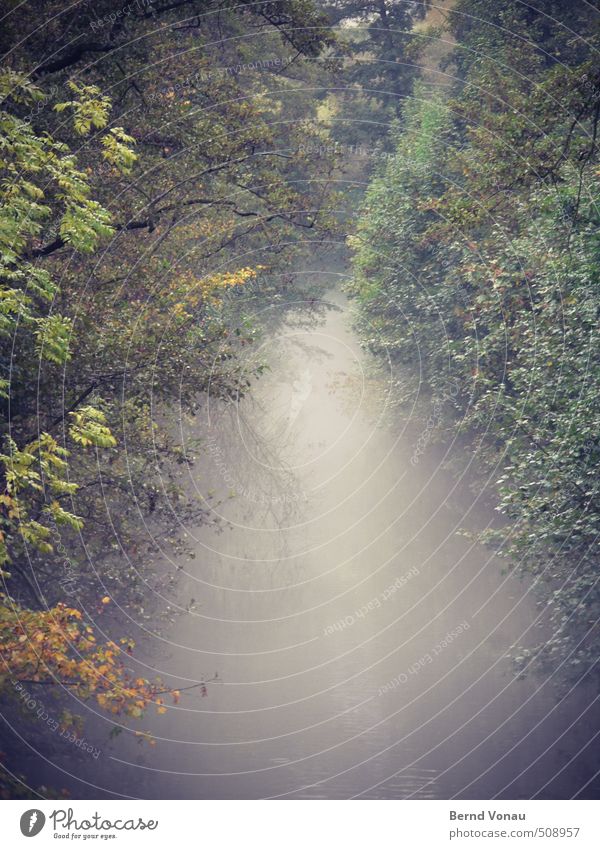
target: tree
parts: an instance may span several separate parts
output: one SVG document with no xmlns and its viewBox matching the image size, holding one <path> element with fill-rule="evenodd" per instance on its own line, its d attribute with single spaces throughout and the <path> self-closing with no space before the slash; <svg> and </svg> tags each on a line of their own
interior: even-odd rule
<svg viewBox="0 0 600 849">
<path fill-rule="evenodd" d="M 423 19 L 429 4 L 417 2 L 398 2 L 394 0 L 337 0 L 323 6 L 345 47 L 345 57 L 339 73 L 341 85 L 334 93 L 338 105 L 333 136 L 346 144 L 367 144 L 384 141 L 391 121 L 401 117 L 406 99 L 419 72 L 418 58 L 422 43 L 414 28 L 415 23 Z"/>
<path fill-rule="evenodd" d="M 0 570 L 5 589 L 0 598 L 0 692 L 14 696 L 18 685 L 69 692 L 94 701 L 107 712 L 138 718 L 151 703 L 164 712 L 162 684 L 131 676 L 122 663 L 132 644 L 126 636 L 100 643 L 79 608 L 121 594 L 131 601 L 135 593 L 133 573 L 144 568 L 154 540 L 144 540 L 139 517 L 151 515 L 156 531 L 170 537 L 174 501 L 181 515 L 203 516 L 203 506 L 185 499 L 178 469 L 193 462 L 192 452 L 175 438 L 167 416 L 175 401 L 184 415 L 194 416 L 204 390 L 228 399 L 246 390 L 253 370 L 241 359 L 257 330 L 239 318 L 238 290 L 273 291 L 268 267 L 257 258 L 265 241 L 271 246 L 271 268 L 290 259 L 295 232 L 314 233 L 324 224 L 328 189 L 326 168 L 310 180 L 302 145 L 314 130 L 287 119 L 298 76 L 334 40 L 324 17 L 308 0 L 286 0 L 255 4 L 215 4 L 201 0 L 124 4 L 109 0 L 82 5 L 74 17 L 63 0 L 28 0 L 27 9 L 6 16 L 0 42 L 6 55 L 0 78 L 1 178 L 0 241 L 2 444 L 0 451 Z M 115 545 L 123 555 L 117 567 L 109 558 Z M 92 571 L 88 560 L 100 554 Z M 245 252 L 253 263 L 236 258 Z"/>
<path fill-rule="evenodd" d="M 599 241 L 598 234 L 600 81 L 589 53 L 597 49 L 597 32 L 590 9 L 565 10 L 560 4 L 490 6 L 477 0 L 460 0 L 450 18 L 450 30 L 458 42 L 451 58 L 458 78 L 450 99 L 428 97 L 418 84 L 403 127 L 394 131 L 395 154 L 371 183 L 353 243 L 355 251 L 354 294 L 359 298 L 366 339 L 410 368 L 415 382 L 422 380 L 445 415 L 445 431 L 468 433 L 476 446 L 480 468 L 496 480 L 497 506 L 506 519 L 505 528 L 482 535 L 501 554 L 537 577 L 555 628 L 552 638 L 533 653 L 580 674 L 594 670 L 600 648 L 597 629 L 600 600 L 597 583 L 600 518 L 597 423 L 600 415 L 600 361 L 595 337 L 598 314 Z M 517 663 L 526 668 L 534 655 L 516 650 Z M 562 16 L 566 26 L 548 24 L 547 14 Z M 580 37 L 572 37 L 576 21 Z"/>
</svg>

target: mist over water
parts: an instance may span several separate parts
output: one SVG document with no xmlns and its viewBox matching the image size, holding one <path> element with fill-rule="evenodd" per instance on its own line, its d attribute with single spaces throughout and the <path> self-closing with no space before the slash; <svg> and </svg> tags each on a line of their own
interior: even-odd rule
<svg viewBox="0 0 600 849">
<path fill-rule="evenodd" d="M 184 439 L 202 434 L 204 446 L 199 463 L 191 469 L 188 484 L 204 496 L 211 521 L 185 530 L 195 557 L 179 561 L 174 596 L 156 596 L 158 604 L 176 611 L 171 624 L 153 637 L 139 628 L 135 661 L 145 673 L 156 671 L 168 686 L 182 689 L 181 701 L 161 716 L 148 715 L 142 724 L 156 739 L 152 746 L 126 731 L 107 741 L 109 722 L 93 717 L 88 736 L 102 741 L 102 756 L 93 760 L 61 748 L 54 767 L 40 765 L 44 776 L 80 797 L 213 798 L 568 798 L 595 774 L 590 742 L 599 726 L 591 702 L 561 686 L 558 670 L 517 678 L 508 655 L 514 645 L 534 647 L 544 639 L 544 611 L 532 585 L 506 572 L 507 565 L 458 531 L 483 529 L 495 518 L 466 474 L 445 472 L 440 461 L 446 450 L 432 447 L 415 456 L 420 425 L 391 413 L 393 374 L 360 347 L 345 297 L 334 284 L 319 304 L 300 303 L 261 343 L 256 356 L 270 367 L 245 397 L 230 405 L 211 398 Z M 335 283 L 338 272 L 325 269 L 320 278 Z M 172 573 L 174 565 L 166 560 L 156 567 Z M 195 684 L 207 680 L 206 696 Z"/>
</svg>

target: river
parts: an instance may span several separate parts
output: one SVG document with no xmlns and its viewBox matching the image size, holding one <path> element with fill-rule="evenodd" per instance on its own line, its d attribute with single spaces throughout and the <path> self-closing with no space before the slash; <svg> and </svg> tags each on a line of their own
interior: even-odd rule
<svg viewBox="0 0 600 849">
<path fill-rule="evenodd" d="M 490 551 L 461 534 L 461 528 L 478 531 L 497 519 L 470 475 L 468 451 L 451 475 L 440 462 L 445 452 L 427 435 L 422 453 L 414 448 L 423 427 L 393 412 L 393 374 L 362 350 L 351 323 L 348 305 L 337 284 L 344 269 L 310 268 L 331 286 L 320 302 L 299 304 L 259 346 L 270 369 L 237 404 L 208 400 L 194 427 L 184 426 L 184 438 L 200 433 L 205 445 L 200 462 L 190 470 L 189 484 L 203 496 L 215 522 L 184 528 L 195 558 L 158 562 L 166 575 L 178 573 L 174 592 L 155 595 L 154 603 L 173 619 L 158 636 L 136 628 L 138 667 L 182 691 L 181 700 L 160 717 L 152 711 L 140 726 L 153 732 L 155 743 L 140 742 L 127 731 L 108 741 L 106 720 L 94 718 L 89 733 L 102 749 L 97 759 L 64 746 L 51 758 L 61 771 L 44 766 L 43 777 L 79 797 L 212 798 L 563 798 L 596 794 L 591 740 L 599 728 L 589 694 L 560 685 L 559 673 L 535 671 L 517 678 L 508 655 L 514 645 L 535 646 L 545 634 L 544 608 L 530 583 L 513 574 Z M 193 684 L 208 679 L 205 695 Z"/>
</svg>

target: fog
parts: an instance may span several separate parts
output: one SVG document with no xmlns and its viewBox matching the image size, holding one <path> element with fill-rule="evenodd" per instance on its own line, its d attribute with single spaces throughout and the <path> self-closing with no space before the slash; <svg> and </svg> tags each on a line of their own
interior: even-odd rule
<svg viewBox="0 0 600 849">
<path fill-rule="evenodd" d="M 264 336 L 253 358 L 269 367 L 245 397 L 230 405 L 209 397 L 193 424 L 181 425 L 184 442 L 201 434 L 204 448 L 186 483 L 202 497 L 210 520 L 183 530 L 194 557 L 157 561 L 155 574 L 171 576 L 171 591 L 155 590 L 155 604 L 171 617 L 159 634 L 137 628 L 136 663 L 182 693 L 178 704 L 168 703 L 166 715 L 144 717 L 143 725 L 155 738 L 151 744 L 127 730 L 108 740 L 109 723 L 98 715 L 87 728 L 103 755 L 93 759 L 62 746 L 50 763 L 39 765 L 42 776 L 80 797 L 213 798 L 566 798 L 595 773 L 588 744 L 594 732 L 591 709 L 580 709 L 555 669 L 517 677 L 510 656 L 514 646 L 534 648 L 544 637 L 543 608 L 532 584 L 507 571 L 507 565 L 462 532 L 477 532 L 496 519 L 470 469 L 473 453 L 436 442 L 435 420 L 421 425 L 408 404 L 402 413 L 395 403 L 394 372 L 361 348 L 342 289 L 345 270 L 327 267 L 304 270 L 329 286 L 321 301 L 300 302 Z M 463 459 L 448 469 L 454 455 Z"/>
</svg>

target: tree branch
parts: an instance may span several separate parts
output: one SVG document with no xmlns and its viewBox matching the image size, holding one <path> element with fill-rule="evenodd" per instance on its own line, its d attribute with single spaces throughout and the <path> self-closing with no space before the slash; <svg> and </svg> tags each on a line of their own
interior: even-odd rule
<svg viewBox="0 0 600 849">
<path fill-rule="evenodd" d="M 106 53 L 112 51 L 116 45 L 112 44 L 101 44 L 97 42 L 84 42 L 74 47 L 61 57 L 41 64 L 31 75 L 33 79 L 45 74 L 48 74 L 63 70 L 79 61 L 86 53 Z"/>
</svg>

